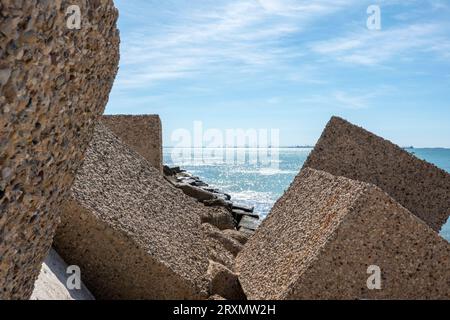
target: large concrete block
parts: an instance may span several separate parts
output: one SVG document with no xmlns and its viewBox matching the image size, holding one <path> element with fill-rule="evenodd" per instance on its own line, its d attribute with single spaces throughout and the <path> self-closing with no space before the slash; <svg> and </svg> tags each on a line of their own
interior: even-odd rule
<svg viewBox="0 0 450 320">
<path fill-rule="evenodd" d="M 246 245 L 236 259 L 236 270 L 245 293 L 249 299 L 446 299 L 450 298 L 450 244 L 419 219 L 374 185 L 334 176 L 328 173 L 306 168 L 299 175 L 282 198 L 278 201 L 270 214 Z M 381 270 L 381 290 L 370 290 L 367 283 L 371 274 L 367 273 L 369 266 L 378 266 Z"/>
<path fill-rule="evenodd" d="M 90 292 L 82 282 L 80 284 L 80 288 L 70 289 L 67 284 L 73 284 L 74 282 L 71 277 L 74 275 L 69 267 L 55 250 L 51 249 L 42 266 L 40 274 L 35 284 L 33 293 L 30 300 L 95 300 L 95 299 Z"/>
<path fill-rule="evenodd" d="M 335 175 L 375 184 L 386 192 L 398 202 L 424 221 L 434 230 L 439 231 L 445 223 L 450 215 L 450 174 L 433 165 L 419 159 L 394 144 L 375 135 L 340 118 L 334 117 L 328 124 L 315 148 L 303 166 L 325 171 Z"/>
<path fill-rule="evenodd" d="M 160 118 L 158 115 L 106 115 L 102 117 L 102 122 L 116 135 L 125 143 L 139 153 L 156 168 L 162 173 L 163 169 L 163 154 L 162 131 L 162 126 Z"/>
<path fill-rule="evenodd" d="M 94 137 L 86 154 L 86 158 L 71 190 L 71 200 L 66 203 L 59 228 L 55 237 L 55 248 L 68 264 L 80 266 L 84 281 L 97 299 L 198 299 L 206 297 L 207 284 L 205 278 L 208 266 L 208 253 L 199 218 L 202 206 L 183 194 L 180 190 L 172 187 L 154 167 L 139 154 L 127 146 L 105 126 L 100 123 L 97 127 Z"/>
<path fill-rule="evenodd" d="M 32 292 L 34 283 L 39 274 L 42 264 L 49 251 L 58 220 L 60 202 L 64 200 L 73 181 L 74 172 L 78 169 L 93 132 L 94 122 L 103 111 L 118 67 L 119 53 L 119 36 L 116 27 L 117 12 L 111 0 L 88 1 L 82 0 L 64 1 L 24 1 L 2 0 L 0 4 L 0 299 L 28 299 Z M 79 5 L 81 12 L 81 30 L 68 30 L 66 11 L 70 5 Z"/>
</svg>

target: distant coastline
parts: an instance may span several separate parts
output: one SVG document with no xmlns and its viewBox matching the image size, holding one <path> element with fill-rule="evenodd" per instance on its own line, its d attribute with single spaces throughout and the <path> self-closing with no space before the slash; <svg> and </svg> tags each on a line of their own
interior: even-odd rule
<svg viewBox="0 0 450 320">
<path fill-rule="evenodd" d="M 302 145 L 298 146 L 290 146 L 270 147 L 272 146 L 266 147 L 240 146 L 232 147 L 189 147 L 169 146 L 163 146 L 163 148 L 171 149 L 175 148 L 186 149 L 313 149 L 314 147 L 315 146 L 305 145 Z M 422 147 L 408 146 L 404 146 L 406 147 L 402 147 L 402 149 L 409 150 L 416 150 L 414 149 L 423 150 L 431 150 L 435 149 L 440 150 L 450 150 L 450 147 Z"/>
</svg>

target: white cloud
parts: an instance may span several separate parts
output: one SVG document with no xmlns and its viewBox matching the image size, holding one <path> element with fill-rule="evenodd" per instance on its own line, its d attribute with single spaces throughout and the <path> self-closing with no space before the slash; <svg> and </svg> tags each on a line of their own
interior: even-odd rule
<svg viewBox="0 0 450 320">
<path fill-rule="evenodd" d="M 325 41 L 316 42 L 310 46 L 311 50 L 315 53 L 321 54 L 332 59 L 355 64 L 366 65 L 375 65 L 387 62 L 394 58 L 412 58 L 415 54 L 432 51 L 444 57 L 448 55 L 448 50 L 450 42 L 444 37 L 443 32 L 447 28 L 441 24 L 429 23 L 427 24 L 416 24 L 398 27 L 391 29 L 384 29 L 380 31 L 371 31 L 366 29 L 362 29 L 355 33 Z"/>
<path fill-rule="evenodd" d="M 357 0 L 315 0 L 312 5 L 310 1 L 288 0 L 241 0 L 229 2 L 223 5 L 214 5 L 182 12 L 183 17 L 178 20 L 176 15 L 164 23 L 145 23 L 137 30 L 122 35 L 122 62 L 117 85 L 122 88 L 137 87 L 146 87 L 154 83 L 166 80 L 184 79 L 206 73 L 215 74 L 229 73 L 233 74 L 266 71 L 266 67 L 282 66 L 285 62 L 302 54 L 299 49 L 282 45 L 282 39 L 287 36 L 300 33 L 308 23 L 347 6 Z M 132 10 L 140 10 L 136 5 L 126 12 L 128 16 L 132 15 Z"/>
<path fill-rule="evenodd" d="M 376 107 L 378 99 L 380 99 L 397 92 L 396 88 L 389 86 L 378 86 L 368 90 L 348 90 L 340 89 L 321 94 L 315 94 L 301 98 L 298 102 L 305 107 L 334 108 L 348 109 L 355 110 L 366 109 Z"/>
</svg>

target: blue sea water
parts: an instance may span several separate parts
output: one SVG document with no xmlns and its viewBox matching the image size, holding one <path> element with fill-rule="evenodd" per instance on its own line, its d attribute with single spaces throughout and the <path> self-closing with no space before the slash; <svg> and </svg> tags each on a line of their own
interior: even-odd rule
<svg viewBox="0 0 450 320">
<path fill-rule="evenodd" d="M 208 184 L 232 195 L 233 201 L 254 206 L 256 210 L 264 219 L 267 215 L 276 201 L 290 185 L 300 170 L 307 157 L 312 150 L 311 148 L 283 148 L 274 150 L 268 149 L 263 151 L 272 161 L 262 163 L 252 159 L 257 159 L 262 149 L 229 149 L 225 151 L 221 149 L 191 149 L 182 151 L 172 148 L 164 148 L 164 162 L 171 166 L 180 166 L 200 178 Z M 406 149 L 416 156 L 450 172 L 450 149 L 426 148 L 422 149 Z M 443 237 L 450 241 L 450 220 L 444 227 L 441 233 Z"/>
</svg>

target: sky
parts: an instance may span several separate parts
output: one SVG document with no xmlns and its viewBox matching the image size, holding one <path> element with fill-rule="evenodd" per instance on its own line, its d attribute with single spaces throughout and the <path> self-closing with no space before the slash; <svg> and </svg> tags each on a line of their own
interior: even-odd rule
<svg viewBox="0 0 450 320">
<path fill-rule="evenodd" d="M 280 129 L 280 146 L 314 145 L 332 115 L 340 116 L 402 146 L 431 147 L 450 147 L 450 0 L 197 0 L 114 0 L 120 12 L 121 52 L 120 68 L 107 107 L 106 114 L 159 114 L 162 118 L 164 146 L 174 145 L 172 134 L 179 129 L 193 130 L 195 121 L 202 121 L 204 129 Z M 381 10 L 381 30 L 374 30 L 367 28 L 368 8 L 377 4 Z"/>
</svg>

